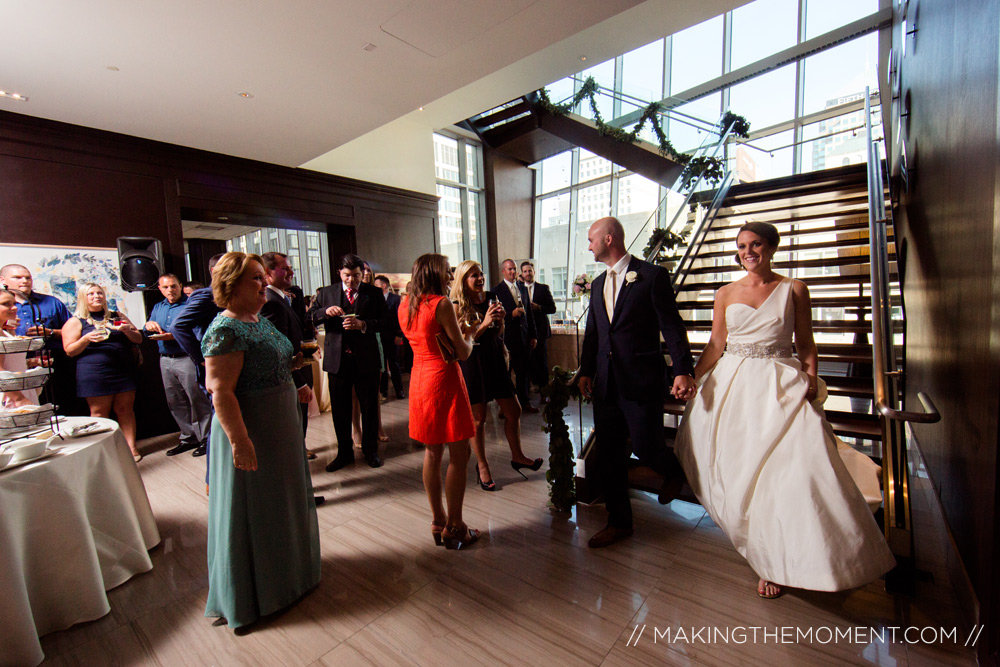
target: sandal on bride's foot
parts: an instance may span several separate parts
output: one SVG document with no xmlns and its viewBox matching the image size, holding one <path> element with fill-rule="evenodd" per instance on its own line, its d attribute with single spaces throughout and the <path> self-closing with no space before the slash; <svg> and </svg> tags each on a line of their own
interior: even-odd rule
<svg viewBox="0 0 1000 667">
<path fill-rule="evenodd" d="M 758 596 L 764 599 L 774 599 L 780 597 L 784 592 L 782 587 L 766 580 L 760 579 L 757 589 Z"/>
<path fill-rule="evenodd" d="M 478 530 L 469 528 L 468 526 L 463 524 L 462 526 L 449 526 L 445 528 L 442 534 L 442 538 L 445 548 L 451 550 L 458 550 L 468 546 L 474 543 L 480 538 L 481 532 Z"/>
<path fill-rule="evenodd" d="M 431 527 L 432 536 L 436 546 L 444 546 L 442 535 L 446 527 L 445 523 L 438 523 L 432 522 Z"/>
</svg>

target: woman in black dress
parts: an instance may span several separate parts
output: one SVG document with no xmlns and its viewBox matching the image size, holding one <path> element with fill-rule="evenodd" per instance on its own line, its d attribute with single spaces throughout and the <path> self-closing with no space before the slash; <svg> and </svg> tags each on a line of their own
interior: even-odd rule
<svg viewBox="0 0 1000 667">
<path fill-rule="evenodd" d="M 485 291 L 485 278 L 481 267 L 476 261 L 466 260 L 457 266 L 451 289 L 451 297 L 463 332 L 474 331 L 475 345 L 471 356 L 461 365 L 477 428 L 472 447 L 478 459 L 477 480 L 484 491 L 494 491 L 496 487 L 486 458 L 484 428 L 488 402 L 495 400 L 503 413 L 505 434 L 511 453 L 511 467 L 523 476 L 522 469 L 538 470 L 544 460 L 528 458 L 522 451 L 520 437 L 520 422 L 521 410 L 508 369 L 503 338 L 504 322 L 504 309 L 491 292 Z"/>
<path fill-rule="evenodd" d="M 136 448 L 136 422 L 133 408 L 135 396 L 137 363 L 134 349 L 142 340 L 142 335 L 123 313 L 110 310 L 107 305 L 107 297 L 104 288 L 94 283 L 86 283 L 78 290 L 75 317 L 69 320 L 62 329 L 63 346 L 67 355 L 76 359 L 77 395 L 86 398 L 92 417 L 109 417 L 113 411 L 134 458 L 138 462 L 142 457 Z"/>
</svg>

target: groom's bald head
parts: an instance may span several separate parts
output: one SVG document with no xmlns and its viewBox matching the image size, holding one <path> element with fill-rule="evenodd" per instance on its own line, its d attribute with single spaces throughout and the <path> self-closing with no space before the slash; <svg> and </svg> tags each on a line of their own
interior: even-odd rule
<svg viewBox="0 0 1000 667">
<path fill-rule="evenodd" d="M 588 232 L 589 250 L 593 253 L 596 260 L 612 265 L 618 261 L 626 253 L 624 229 L 620 221 L 613 217 L 604 217 L 594 222 Z"/>
</svg>

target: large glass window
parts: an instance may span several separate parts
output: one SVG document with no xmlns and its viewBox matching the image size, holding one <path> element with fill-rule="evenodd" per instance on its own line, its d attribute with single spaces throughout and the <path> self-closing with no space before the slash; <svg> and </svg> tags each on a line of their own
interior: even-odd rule
<svg viewBox="0 0 1000 667">
<path fill-rule="evenodd" d="M 732 11 L 732 44 L 730 69 L 735 70 L 775 53 L 795 45 L 797 41 L 797 35 L 799 0 L 757 0 Z"/>
<path fill-rule="evenodd" d="M 878 59 L 878 47 L 877 34 L 872 33 L 805 59 L 803 64 L 805 76 L 803 114 L 810 114 L 838 104 L 844 98 L 862 93 L 867 85 L 874 91 L 878 89 L 877 73 Z"/>
<path fill-rule="evenodd" d="M 809 39 L 837 28 L 876 12 L 879 4 L 878 0 L 806 0 L 806 38 Z"/>
<path fill-rule="evenodd" d="M 756 77 L 734 86 L 730 90 L 730 108 L 746 118 L 754 129 L 763 129 L 789 120 L 795 116 L 795 87 L 796 66 L 792 64 Z"/>
<path fill-rule="evenodd" d="M 625 54 L 622 58 L 622 92 L 626 94 L 644 101 L 649 102 L 661 99 L 663 95 L 664 49 L 665 40 L 661 39 Z"/>
<path fill-rule="evenodd" d="M 719 16 L 672 35 L 671 76 L 671 94 L 673 95 L 715 78 L 722 74 L 723 42 L 723 17 Z"/>
<path fill-rule="evenodd" d="M 536 165 L 536 187 L 541 188 L 541 183 L 552 170 L 568 165 L 568 184 L 556 193 L 539 196 L 536 201 L 536 225 L 534 256 L 540 281 L 549 284 L 557 303 L 556 320 L 578 317 L 582 312 L 582 301 L 571 292 L 571 281 L 582 272 L 594 277 L 606 268 L 596 262 L 588 248 L 587 231 L 595 220 L 610 215 L 618 217 L 625 227 L 627 244 L 638 236 L 648 236 L 653 226 L 644 227 L 651 216 L 657 216 L 664 188 L 653 182 L 580 148 L 543 160 Z M 632 252 L 640 252 L 645 245 L 645 237 L 631 246 Z"/>
<path fill-rule="evenodd" d="M 286 255 L 295 275 L 294 284 L 302 288 L 304 294 L 311 294 L 321 287 L 332 283 L 326 232 L 287 229 L 259 228 L 231 238 L 225 242 L 227 250 L 235 250 L 247 252 L 278 252 Z M 266 249 L 262 249 L 261 245 L 266 245 Z"/>
<path fill-rule="evenodd" d="M 482 219 L 482 158 L 480 145 L 463 137 L 434 133 L 435 172 L 437 179 L 437 192 L 439 199 L 438 222 L 438 251 L 447 256 L 453 266 L 466 259 L 480 260 L 482 256 L 480 223 Z"/>
</svg>

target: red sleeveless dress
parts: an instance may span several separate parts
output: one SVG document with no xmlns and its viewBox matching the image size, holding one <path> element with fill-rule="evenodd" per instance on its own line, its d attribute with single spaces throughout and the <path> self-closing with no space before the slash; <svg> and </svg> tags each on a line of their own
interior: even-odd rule
<svg viewBox="0 0 1000 667">
<path fill-rule="evenodd" d="M 439 303 L 445 296 L 431 296 L 423 300 L 411 323 L 409 319 L 409 296 L 402 298 L 398 313 L 400 326 L 413 351 L 413 366 L 411 372 L 409 390 L 409 434 L 411 438 L 426 445 L 450 443 L 474 437 L 475 427 L 470 402 L 461 369 L 457 362 L 445 364 L 436 341 L 436 334 L 443 332 L 443 328 L 436 320 L 435 313 Z"/>
</svg>

